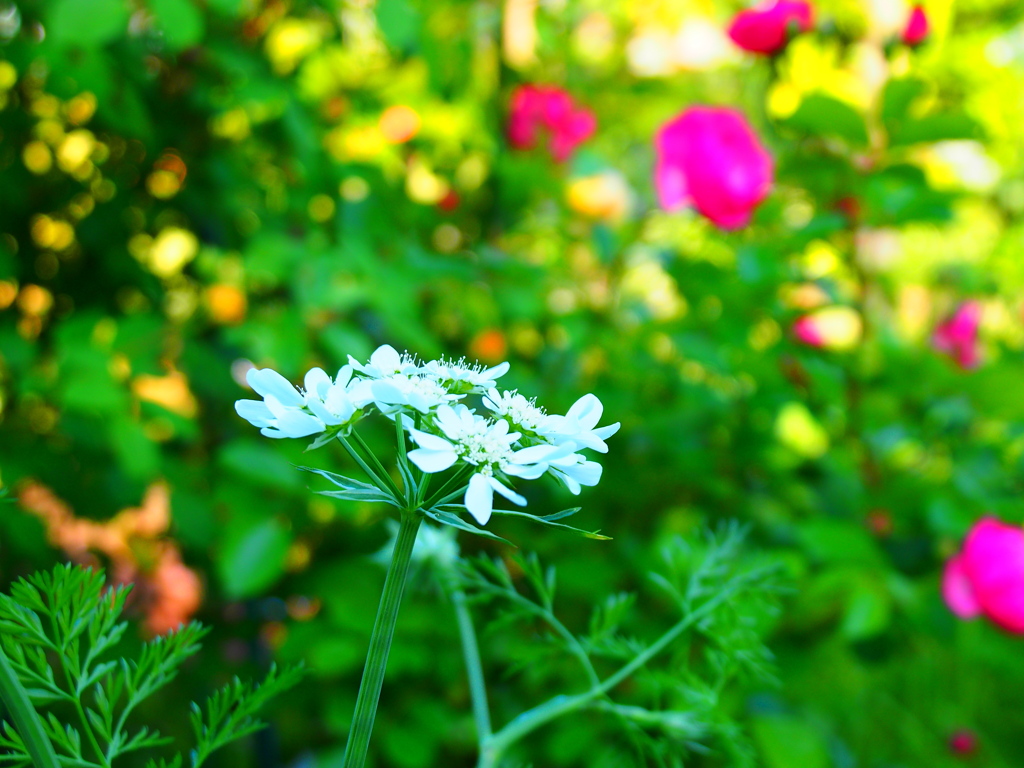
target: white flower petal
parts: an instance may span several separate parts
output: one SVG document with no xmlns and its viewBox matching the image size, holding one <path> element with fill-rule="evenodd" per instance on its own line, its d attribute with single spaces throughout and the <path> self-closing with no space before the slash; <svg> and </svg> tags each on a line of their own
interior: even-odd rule
<svg viewBox="0 0 1024 768">
<path fill-rule="evenodd" d="M 304 386 L 307 402 L 312 397 L 323 399 L 332 383 L 330 378 L 326 372 L 320 368 L 316 367 L 309 370 L 304 377 Z"/>
<path fill-rule="evenodd" d="M 408 452 L 408 457 L 418 468 L 427 473 L 434 473 L 443 471 L 451 467 L 458 457 L 454 450 L 435 450 L 424 448 L 417 448 Z"/>
<path fill-rule="evenodd" d="M 455 451 L 454 446 L 447 440 L 436 435 L 413 429 L 408 430 L 412 438 L 418 445 L 429 450 L 440 451 Z"/>
<path fill-rule="evenodd" d="M 290 409 L 285 413 L 277 418 L 277 428 L 286 435 L 293 438 L 309 436 L 324 431 L 325 427 L 324 423 L 319 419 L 298 409 Z"/>
<path fill-rule="evenodd" d="M 318 418 L 326 425 L 333 426 L 343 423 L 344 419 L 339 419 L 333 415 L 322 401 L 316 398 L 311 398 L 308 402 L 307 407 L 313 412 L 314 416 Z"/>
<path fill-rule="evenodd" d="M 369 362 L 371 366 L 375 368 L 382 374 L 390 374 L 397 373 L 401 367 L 401 358 L 398 352 L 394 348 L 389 345 L 382 345 L 375 350 L 371 355 Z"/>
<path fill-rule="evenodd" d="M 493 477 L 487 478 L 492 488 L 514 504 L 521 506 L 525 506 L 527 501 L 524 497 L 508 488 L 499 481 Z"/>
<path fill-rule="evenodd" d="M 549 468 L 546 463 L 540 464 L 521 465 L 508 463 L 501 466 L 502 471 L 509 475 L 526 479 L 536 479 L 542 476 Z"/>
<path fill-rule="evenodd" d="M 246 420 L 255 427 L 268 427 L 272 425 L 274 420 L 273 414 L 263 401 L 242 399 L 235 402 L 235 409 L 239 416 Z"/>
<path fill-rule="evenodd" d="M 476 473 L 470 479 L 464 500 L 467 509 L 480 525 L 486 524 L 491 515 L 493 507 L 493 489 L 486 476 Z"/>
<path fill-rule="evenodd" d="M 479 375 L 482 380 L 488 380 L 492 382 L 496 379 L 504 375 L 510 369 L 510 364 L 506 361 L 483 371 Z"/>
<path fill-rule="evenodd" d="M 269 395 L 274 397 L 282 404 L 288 406 L 301 406 L 304 402 L 303 397 L 288 380 L 272 369 L 257 369 L 253 368 L 247 372 L 246 379 L 249 385 L 259 394 L 265 397 Z"/>
<path fill-rule="evenodd" d="M 565 416 L 569 419 L 578 421 L 582 428 L 588 430 L 592 429 L 598 422 L 603 412 L 603 406 L 599 399 L 594 394 L 587 394 L 577 400 L 569 410 Z"/>
<path fill-rule="evenodd" d="M 324 402 L 326 409 L 338 419 L 337 423 L 344 423 L 350 420 L 357 409 L 344 387 L 336 384 L 329 390 Z"/>
</svg>

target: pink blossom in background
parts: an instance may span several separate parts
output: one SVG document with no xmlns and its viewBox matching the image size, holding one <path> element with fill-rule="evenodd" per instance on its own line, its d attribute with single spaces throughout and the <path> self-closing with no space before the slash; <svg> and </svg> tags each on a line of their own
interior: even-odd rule
<svg viewBox="0 0 1024 768">
<path fill-rule="evenodd" d="M 597 127 L 596 118 L 590 110 L 575 105 L 570 95 L 563 90 L 553 86 L 524 85 L 517 88 L 512 97 L 507 132 L 510 143 L 515 149 L 533 149 L 544 134 L 549 137 L 549 150 L 554 159 L 561 162 L 569 158 L 576 147 L 592 136 Z"/>
<path fill-rule="evenodd" d="M 967 301 L 960 305 L 951 317 L 937 326 L 932 337 L 932 343 L 935 349 L 952 357 L 962 369 L 976 368 L 981 362 L 978 338 L 978 331 L 982 314 L 982 307 L 978 301 Z"/>
<path fill-rule="evenodd" d="M 966 537 L 961 553 L 947 561 L 943 576 L 942 591 L 945 602 L 952 612 L 961 618 L 971 618 L 982 615 L 1007 631 L 1017 634 L 1024 634 L 1024 529 L 1003 523 L 992 517 L 986 517 L 974 525 Z"/>
<path fill-rule="evenodd" d="M 655 139 L 656 154 L 655 185 L 660 204 L 665 210 L 676 211 L 690 204 L 721 229 L 736 229 L 748 224 L 753 211 L 767 196 L 773 184 L 773 160 L 740 112 L 726 108 L 694 106 L 662 126 Z"/>
<path fill-rule="evenodd" d="M 917 46 L 923 43 L 927 39 L 930 29 L 929 21 L 923 8 L 919 5 L 915 5 L 909 15 L 907 24 L 902 34 L 902 41 L 905 45 L 912 46 Z"/>
<path fill-rule="evenodd" d="M 800 0 L 778 0 L 774 2 L 766 2 L 754 8 L 742 11 L 735 16 L 729 27 L 728 35 L 739 47 L 749 52 L 769 55 L 780 51 L 787 43 L 791 29 L 795 29 L 804 32 L 813 27 L 813 9 L 810 3 Z"/>
<path fill-rule="evenodd" d="M 863 335 L 863 321 L 860 314 L 854 308 L 838 305 L 821 308 L 796 320 L 792 328 L 794 337 L 802 344 L 831 351 L 850 351 L 859 345 Z"/>
</svg>

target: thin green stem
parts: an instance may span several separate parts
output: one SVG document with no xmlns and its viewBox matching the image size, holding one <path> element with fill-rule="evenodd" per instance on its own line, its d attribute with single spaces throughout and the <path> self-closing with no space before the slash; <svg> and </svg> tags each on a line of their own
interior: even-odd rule
<svg viewBox="0 0 1024 768">
<path fill-rule="evenodd" d="M 337 439 L 353 459 L 376 486 L 391 493 L 400 504 L 405 496 L 399 492 L 397 488 L 386 473 L 382 476 L 375 472 L 366 462 L 363 458 L 347 439 L 339 434 Z"/>
<path fill-rule="evenodd" d="M 484 743 L 492 734 L 486 687 L 476 635 L 474 627 L 464 591 L 459 586 L 452 577 L 447 588 L 455 610 L 463 654 L 469 685 L 474 719 L 477 729 L 478 741 L 482 747 Z"/>
<path fill-rule="evenodd" d="M 604 695 L 628 678 L 666 648 L 683 633 L 710 613 L 735 596 L 735 590 L 723 590 L 685 616 L 668 630 L 654 643 L 608 678 L 584 692 L 573 696 L 559 695 L 519 715 L 485 741 L 481 749 L 477 768 L 494 768 L 509 746 L 546 723 L 561 716 L 588 706 L 595 700 Z M 758 571 L 746 575 L 751 580 L 762 577 L 764 572 Z"/>
<path fill-rule="evenodd" d="M 429 500 L 422 505 L 424 509 L 430 509 L 439 504 L 444 503 L 456 497 L 464 490 L 461 488 L 453 492 L 448 492 L 453 485 L 460 483 L 462 479 L 474 469 L 469 465 L 463 465 L 447 480 Z"/>
<path fill-rule="evenodd" d="M 38 714 L 32 705 L 26 692 L 19 680 L 6 655 L 0 646 L 0 696 L 31 758 L 35 768 L 60 768 L 59 761 Z"/>
<path fill-rule="evenodd" d="M 372 632 L 365 668 L 357 697 L 353 720 L 342 768 L 363 768 L 373 727 L 398 613 L 406 581 L 417 532 L 423 518 L 420 514 L 405 512 L 402 516 L 397 539 L 385 581 L 382 597 Z"/>
<path fill-rule="evenodd" d="M 396 496 L 401 499 L 402 495 L 387 469 L 382 464 L 377 457 L 357 431 L 353 430 L 352 434 L 361 450 L 369 457 L 378 475 L 387 485 Z"/>
</svg>

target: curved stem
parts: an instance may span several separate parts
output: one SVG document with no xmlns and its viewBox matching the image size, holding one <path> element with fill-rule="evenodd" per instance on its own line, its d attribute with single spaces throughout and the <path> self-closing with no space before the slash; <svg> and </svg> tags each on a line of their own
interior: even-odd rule
<svg viewBox="0 0 1024 768">
<path fill-rule="evenodd" d="M 18 679 L 5 654 L 0 646 L 0 695 L 32 760 L 34 768 L 59 768 L 58 759 L 37 712 L 32 705 L 25 690 Z"/>
<path fill-rule="evenodd" d="M 723 590 L 685 616 L 662 635 L 659 639 L 612 675 L 583 693 L 570 696 L 559 695 L 519 715 L 486 740 L 482 746 L 477 768 L 494 768 L 509 746 L 548 722 L 561 716 L 585 707 L 614 688 L 628 678 L 667 647 L 684 632 L 734 596 L 735 592 L 731 590 Z M 763 573 L 756 571 L 747 575 L 747 579 L 759 578 Z"/>
<path fill-rule="evenodd" d="M 463 654 L 470 690 L 474 719 L 477 730 L 478 742 L 482 745 L 492 734 L 485 682 L 476 635 L 464 592 L 452 579 L 449 585 L 449 592 L 456 614 Z"/>
<path fill-rule="evenodd" d="M 342 768 L 361 768 L 364 764 L 372 731 L 399 609 L 406 581 L 417 532 L 423 518 L 419 513 L 403 512 L 397 539 L 385 581 L 382 597 L 372 632 L 365 668 L 357 697 L 353 720 Z"/>
</svg>

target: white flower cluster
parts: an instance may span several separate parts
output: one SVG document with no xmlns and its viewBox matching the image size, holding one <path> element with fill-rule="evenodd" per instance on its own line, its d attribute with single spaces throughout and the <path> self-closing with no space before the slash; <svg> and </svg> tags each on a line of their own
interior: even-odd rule
<svg viewBox="0 0 1024 768">
<path fill-rule="evenodd" d="M 518 392 L 497 391 L 496 380 L 510 368 L 508 362 L 486 369 L 463 360 L 439 360 L 423 363 L 386 345 L 377 349 L 365 365 L 351 358 L 334 379 L 317 367 L 307 373 L 301 390 L 271 369 L 249 370 L 246 381 L 264 400 L 237 400 L 236 411 L 268 437 L 305 437 L 317 434 L 346 435 L 371 406 L 393 420 L 398 413 L 416 446 L 407 456 L 423 473 L 439 473 L 453 467 L 469 471 L 464 505 L 480 524 L 485 524 L 492 514 L 494 492 L 522 507 L 527 501 L 507 485 L 509 476 L 533 480 L 549 472 L 577 495 L 583 486 L 595 486 L 601 477 L 601 466 L 577 451 L 585 448 L 607 453 L 606 439 L 618 431 L 619 423 L 598 428 L 603 408 L 599 399 L 590 393 L 579 399 L 565 415 L 549 414 Z M 480 395 L 485 414 L 478 413 L 461 401 L 472 395 Z"/>
</svg>

